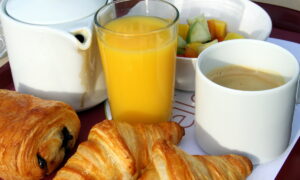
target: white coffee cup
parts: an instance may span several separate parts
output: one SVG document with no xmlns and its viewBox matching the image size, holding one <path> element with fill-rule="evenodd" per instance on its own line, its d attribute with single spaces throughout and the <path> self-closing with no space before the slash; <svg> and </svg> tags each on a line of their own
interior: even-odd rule
<svg viewBox="0 0 300 180">
<path fill-rule="evenodd" d="M 196 128 L 196 138 L 199 145 L 206 153 L 216 155 L 234 153 L 248 156 L 254 164 L 264 163 L 272 160 L 284 152 L 289 143 L 290 136 L 297 91 L 297 85 L 299 77 L 299 65 L 295 57 L 288 51 L 274 44 L 268 42 L 256 40 L 242 39 L 222 42 L 210 47 L 201 53 L 195 66 L 196 70 L 195 110 Z M 272 89 L 256 91 L 245 91 L 227 88 L 217 84 L 207 78 L 206 74 L 216 68 L 225 66 L 228 65 L 237 65 L 246 66 L 251 68 L 279 72 L 284 78 L 286 83 L 278 87 Z"/>
</svg>

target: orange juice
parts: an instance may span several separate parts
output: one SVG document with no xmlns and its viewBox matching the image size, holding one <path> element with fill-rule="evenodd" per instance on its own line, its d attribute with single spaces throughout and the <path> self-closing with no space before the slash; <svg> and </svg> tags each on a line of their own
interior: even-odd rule
<svg viewBox="0 0 300 180">
<path fill-rule="evenodd" d="M 157 122 L 170 120 L 171 116 L 174 91 L 175 65 L 176 63 L 176 44 L 177 42 L 176 29 L 168 27 L 169 21 L 158 18 L 145 16 L 130 16 L 116 19 L 105 25 L 103 30 L 98 33 L 98 40 L 108 92 L 109 101 L 113 119 L 118 121 L 137 122 Z"/>
</svg>

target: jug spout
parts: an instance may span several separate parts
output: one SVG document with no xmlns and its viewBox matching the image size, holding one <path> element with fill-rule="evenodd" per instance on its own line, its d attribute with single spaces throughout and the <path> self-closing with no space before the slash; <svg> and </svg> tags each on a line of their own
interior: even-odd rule
<svg viewBox="0 0 300 180">
<path fill-rule="evenodd" d="M 75 37 L 76 41 L 77 42 L 75 42 L 79 49 L 84 51 L 85 50 L 86 50 L 91 46 L 93 34 L 92 30 L 89 28 L 80 28 L 82 29 L 78 29 L 70 33 Z"/>
</svg>

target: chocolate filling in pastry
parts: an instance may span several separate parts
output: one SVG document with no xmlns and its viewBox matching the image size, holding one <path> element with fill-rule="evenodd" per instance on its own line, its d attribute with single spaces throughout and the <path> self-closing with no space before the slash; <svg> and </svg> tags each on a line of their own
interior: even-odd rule
<svg viewBox="0 0 300 180">
<path fill-rule="evenodd" d="M 40 168 L 43 169 L 45 169 L 46 171 L 47 167 L 47 163 L 45 159 L 43 158 L 38 154 L 37 155 L 38 163 Z"/>
<path fill-rule="evenodd" d="M 66 127 L 62 127 L 64 128 L 61 130 L 62 137 L 62 141 L 61 148 L 64 148 L 65 152 L 69 151 L 69 146 L 68 148 L 69 141 L 73 139 L 73 137 L 70 133 L 68 129 Z M 38 163 L 40 168 L 45 170 L 47 171 L 48 169 L 47 162 L 38 152 L 37 157 Z"/>
<path fill-rule="evenodd" d="M 68 129 L 65 127 L 62 129 L 63 138 L 62 147 L 66 149 L 64 150 L 68 150 L 69 149 L 68 144 L 69 141 L 73 139 L 73 137 L 70 133 Z"/>
</svg>

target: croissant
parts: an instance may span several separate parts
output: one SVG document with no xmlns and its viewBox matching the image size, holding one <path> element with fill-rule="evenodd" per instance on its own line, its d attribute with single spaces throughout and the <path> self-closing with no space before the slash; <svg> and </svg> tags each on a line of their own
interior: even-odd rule
<svg viewBox="0 0 300 180">
<path fill-rule="evenodd" d="M 153 145 L 152 154 L 152 160 L 150 164 L 145 168 L 142 174 L 139 178 L 139 180 L 238 180 L 245 179 L 251 172 L 253 167 L 251 161 L 247 158 L 243 156 L 230 154 L 230 155 L 215 156 L 205 155 L 197 155 L 193 156 L 188 154 L 174 145 L 166 141 L 158 141 Z"/>
<path fill-rule="evenodd" d="M 78 135 L 80 127 L 80 121 L 74 110 L 68 105 L 61 102 L 49 100 L 45 100 L 29 95 L 23 94 L 13 91 L 0 89 L 0 179 L 2 178 L 6 180 L 31 180 L 40 179 L 46 175 L 51 173 L 62 161 L 67 150 L 73 147 Z"/>
<path fill-rule="evenodd" d="M 136 179 L 143 168 L 149 163 L 150 153 L 153 145 L 156 140 L 161 139 L 167 140 L 175 144 L 179 142 L 184 134 L 184 129 L 174 122 L 165 122 L 153 124 L 131 124 L 123 122 L 105 120 L 100 123 L 96 124 L 90 131 L 88 138 L 88 140 L 80 144 L 75 154 L 69 159 L 64 167 L 58 171 L 54 179 L 55 180 L 103 180 L 118 179 L 127 180 Z"/>
</svg>

